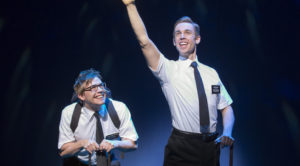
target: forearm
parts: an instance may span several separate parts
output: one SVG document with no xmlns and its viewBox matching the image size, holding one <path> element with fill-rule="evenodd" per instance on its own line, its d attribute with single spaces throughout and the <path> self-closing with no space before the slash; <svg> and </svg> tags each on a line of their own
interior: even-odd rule
<svg viewBox="0 0 300 166">
<path fill-rule="evenodd" d="M 223 124 L 223 135 L 228 136 L 232 137 L 231 136 L 233 127 L 235 119 L 232 107 L 230 106 L 226 107 L 226 108 L 222 110 Z"/>
<path fill-rule="evenodd" d="M 63 145 L 61 149 L 62 150 L 60 154 L 61 157 L 67 157 L 75 155 L 78 151 L 79 151 L 85 146 L 85 142 L 88 142 L 88 140 L 79 140 L 81 141 L 70 142 Z"/>
<path fill-rule="evenodd" d="M 160 54 L 160 52 L 155 45 L 148 36 L 147 31 L 143 22 L 138 12 L 135 3 L 134 5 L 134 1 L 129 0 L 129 2 L 128 3 L 123 1 L 126 6 L 130 22 L 134 32 L 141 47 L 143 52 L 144 57 L 145 57 L 148 64 L 153 70 L 157 70 Z"/>
<path fill-rule="evenodd" d="M 145 47 L 149 42 L 150 39 L 149 38 L 144 24 L 138 12 L 135 4 L 133 3 L 129 3 L 131 4 L 126 5 L 127 10 L 130 22 L 135 34 L 136 35 L 140 45 L 142 46 L 140 47 Z"/>
<path fill-rule="evenodd" d="M 117 148 L 123 151 L 134 150 L 138 147 L 137 146 L 135 142 L 131 140 L 127 139 L 123 139 L 121 140 L 115 140 L 117 141 L 115 145 L 115 148 Z"/>
</svg>

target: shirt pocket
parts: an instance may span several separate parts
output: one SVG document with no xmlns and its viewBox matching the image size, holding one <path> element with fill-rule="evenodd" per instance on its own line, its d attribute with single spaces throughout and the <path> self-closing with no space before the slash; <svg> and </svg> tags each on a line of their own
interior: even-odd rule
<svg viewBox="0 0 300 166">
<path fill-rule="evenodd" d="M 210 86 L 206 86 L 204 87 L 207 99 L 208 105 L 210 108 L 210 109 L 212 108 L 216 108 L 217 102 L 218 104 L 219 94 L 216 94 L 212 93 L 212 84 L 208 85 Z"/>
</svg>

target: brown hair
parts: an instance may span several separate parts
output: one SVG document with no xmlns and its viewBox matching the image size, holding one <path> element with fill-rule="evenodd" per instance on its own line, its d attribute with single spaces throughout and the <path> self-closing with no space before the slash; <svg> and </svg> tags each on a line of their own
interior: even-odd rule
<svg viewBox="0 0 300 166">
<path fill-rule="evenodd" d="M 99 71 L 95 70 L 91 68 L 91 69 L 86 70 L 82 71 L 81 71 L 76 80 L 73 87 L 74 91 L 77 95 L 82 95 L 84 91 L 84 85 L 86 85 L 92 81 L 95 77 L 98 77 L 99 79 L 103 79 L 102 78 Z"/>
<path fill-rule="evenodd" d="M 187 16 L 184 16 L 180 18 L 175 22 L 174 26 L 173 37 L 175 33 L 175 29 L 178 24 L 183 23 L 189 23 L 193 25 L 196 33 L 196 36 L 200 36 L 200 28 L 198 24 L 194 22 L 191 18 Z"/>
<path fill-rule="evenodd" d="M 76 96 L 81 95 L 82 95 L 84 91 L 85 85 L 89 84 L 95 77 L 98 77 L 101 81 L 102 79 L 102 78 L 99 71 L 95 70 L 92 67 L 91 69 L 85 70 L 80 72 L 80 73 L 75 81 L 73 88 L 74 90 L 72 97 L 71 102 L 79 102 L 79 104 L 83 104 L 83 102 Z M 107 97 L 111 98 L 111 91 L 106 86 L 105 88 L 105 92 L 107 95 Z"/>
</svg>

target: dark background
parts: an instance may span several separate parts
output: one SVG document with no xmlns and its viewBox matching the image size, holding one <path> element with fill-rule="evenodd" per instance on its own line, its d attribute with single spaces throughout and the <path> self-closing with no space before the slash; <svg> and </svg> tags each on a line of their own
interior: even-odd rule
<svg viewBox="0 0 300 166">
<path fill-rule="evenodd" d="M 0 2 L 0 16 L 1 94 L 1 165 L 60 165 L 61 160 L 57 152 L 58 128 L 61 111 L 70 101 L 74 80 L 81 70 L 92 68 L 100 70 L 115 99 L 125 102 L 129 108 L 139 136 L 139 150 L 127 153 L 122 163 L 131 166 L 162 166 L 164 148 L 171 130 L 171 121 L 168 106 L 157 81 L 148 68 L 130 25 L 125 7 L 120 0 L 83 0 L 77 1 L 65 0 L 59 1 L 11 0 Z M 187 15 L 200 25 L 202 40 L 198 48 L 198 57 L 200 61 L 216 69 L 234 101 L 233 106 L 236 118 L 233 136 L 236 140 L 234 152 L 234 164 L 238 166 L 299 165 L 300 148 L 299 95 L 300 90 L 299 63 L 299 14 L 300 0 L 163 0 L 138 0 L 136 4 L 145 23 L 150 37 L 164 55 L 170 59 L 176 60 L 178 55 L 172 43 L 173 24 L 179 17 Z M 228 149 L 223 149 L 221 159 L 221 166 L 228 165 Z"/>
</svg>

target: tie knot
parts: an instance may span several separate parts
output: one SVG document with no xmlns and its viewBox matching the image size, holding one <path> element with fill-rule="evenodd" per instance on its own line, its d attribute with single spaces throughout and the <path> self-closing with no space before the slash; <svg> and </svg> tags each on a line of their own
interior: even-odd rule
<svg viewBox="0 0 300 166">
<path fill-rule="evenodd" d="M 95 112 L 94 115 L 97 119 L 97 121 L 99 117 L 99 113 L 97 112 Z"/>
<path fill-rule="evenodd" d="M 191 65 L 193 68 L 197 68 L 198 65 L 195 61 L 191 63 Z"/>
</svg>

